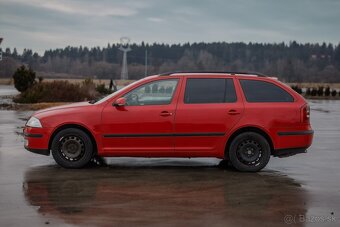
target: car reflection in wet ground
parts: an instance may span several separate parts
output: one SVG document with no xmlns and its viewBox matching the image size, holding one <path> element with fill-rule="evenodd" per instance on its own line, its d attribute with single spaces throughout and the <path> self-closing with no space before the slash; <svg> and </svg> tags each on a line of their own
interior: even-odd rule
<svg viewBox="0 0 340 227">
<path fill-rule="evenodd" d="M 50 215 L 63 219 L 66 223 L 79 225 L 86 224 L 105 225 L 110 223 L 120 225 L 124 224 L 131 225 L 145 224 L 178 226 L 186 224 L 190 225 L 231 224 L 262 224 L 264 219 L 269 224 L 281 223 L 286 213 L 297 215 L 306 214 L 307 200 L 304 190 L 292 179 L 276 173 L 267 172 L 259 174 L 241 173 L 230 170 L 220 170 L 215 167 L 137 167 L 111 167 L 88 170 L 76 170 L 70 171 L 54 167 L 39 167 L 33 168 L 26 172 L 24 180 L 24 188 L 25 196 L 30 205 L 39 207 L 38 212 L 44 215 Z"/>
<path fill-rule="evenodd" d="M 225 226 L 229 225 L 276 226 L 292 224 L 303 226 L 316 223 L 331 226 L 339 226 L 340 198 L 340 167 L 338 163 L 340 159 L 340 101 L 311 101 L 312 112 L 312 124 L 315 131 L 315 141 L 307 153 L 283 159 L 272 158 L 267 168 L 258 173 L 239 173 L 230 168 L 218 168 L 219 159 L 155 159 L 115 158 L 105 159 L 109 165 L 78 170 L 69 170 L 58 167 L 52 158 L 29 153 L 23 149 L 23 140 L 20 134 L 24 119 L 31 114 L 27 112 L 0 111 L 0 225 L 28 226 L 48 224 L 55 225 L 87 225 L 104 226 L 121 225 L 188 226 Z"/>
</svg>

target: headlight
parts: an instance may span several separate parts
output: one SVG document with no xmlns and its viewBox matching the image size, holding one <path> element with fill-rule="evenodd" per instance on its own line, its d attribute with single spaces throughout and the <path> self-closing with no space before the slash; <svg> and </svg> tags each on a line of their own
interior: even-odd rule
<svg viewBox="0 0 340 227">
<path fill-rule="evenodd" d="M 42 126 L 39 119 L 35 118 L 36 117 L 31 117 L 26 124 L 26 126 L 38 128 L 42 128 Z"/>
</svg>

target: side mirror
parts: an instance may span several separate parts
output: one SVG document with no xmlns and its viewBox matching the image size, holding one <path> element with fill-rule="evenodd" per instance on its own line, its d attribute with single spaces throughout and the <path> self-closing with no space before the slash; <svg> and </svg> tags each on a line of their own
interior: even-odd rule
<svg viewBox="0 0 340 227">
<path fill-rule="evenodd" d="M 127 105 L 126 104 L 126 99 L 123 97 L 119 98 L 113 103 L 113 106 L 120 107 Z"/>
</svg>

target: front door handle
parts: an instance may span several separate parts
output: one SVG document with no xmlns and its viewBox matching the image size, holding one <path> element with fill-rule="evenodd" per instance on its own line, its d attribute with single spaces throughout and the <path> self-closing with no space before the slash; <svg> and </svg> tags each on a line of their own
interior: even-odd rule
<svg viewBox="0 0 340 227">
<path fill-rule="evenodd" d="M 232 109 L 228 111 L 228 114 L 231 115 L 236 115 L 240 114 L 240 112 L 236 110 Z"/>
<path fill-rule="evenodd" d="M 166 117 L 167 116 L 172 116 L 172 113 L 167 111 L 162 111 L 160 114 L 160 116 Z"/>
</svg>

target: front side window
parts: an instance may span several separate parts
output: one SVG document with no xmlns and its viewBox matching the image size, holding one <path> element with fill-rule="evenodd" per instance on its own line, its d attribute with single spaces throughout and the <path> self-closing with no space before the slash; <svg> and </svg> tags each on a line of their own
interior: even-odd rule
<svg viewBox="0 0 340 227">
<path fill-rule="evenodd" d="M 193 78 L 191 79 L 187 79 L 185 92 L 184 103 L 188 104 L 211 103 L 219 103 L 236 102 L 237 98 L 233 81 L 232 79 L 218 78 Z"/>
<path fill-rule="evenodd" d="M 173 79 L 169 80 L 162 80 L 148 83 L 137 88 L 131 91 L 122 97 L 125 97 L 127 106 L 131 106 L 154 105 L 163 105 L 170 104 L 173 96 L 177 87 L 178 79 Z"/>
<path fill-rule="evenodd" d="M 290 94 L 280 87 L 276 85 L 269 82 L 253 80 L 240 80 L 241 85 L 247 101 L 250 102 L 292 102 L 295 100 L 294 99 Z"/>
</svg>

